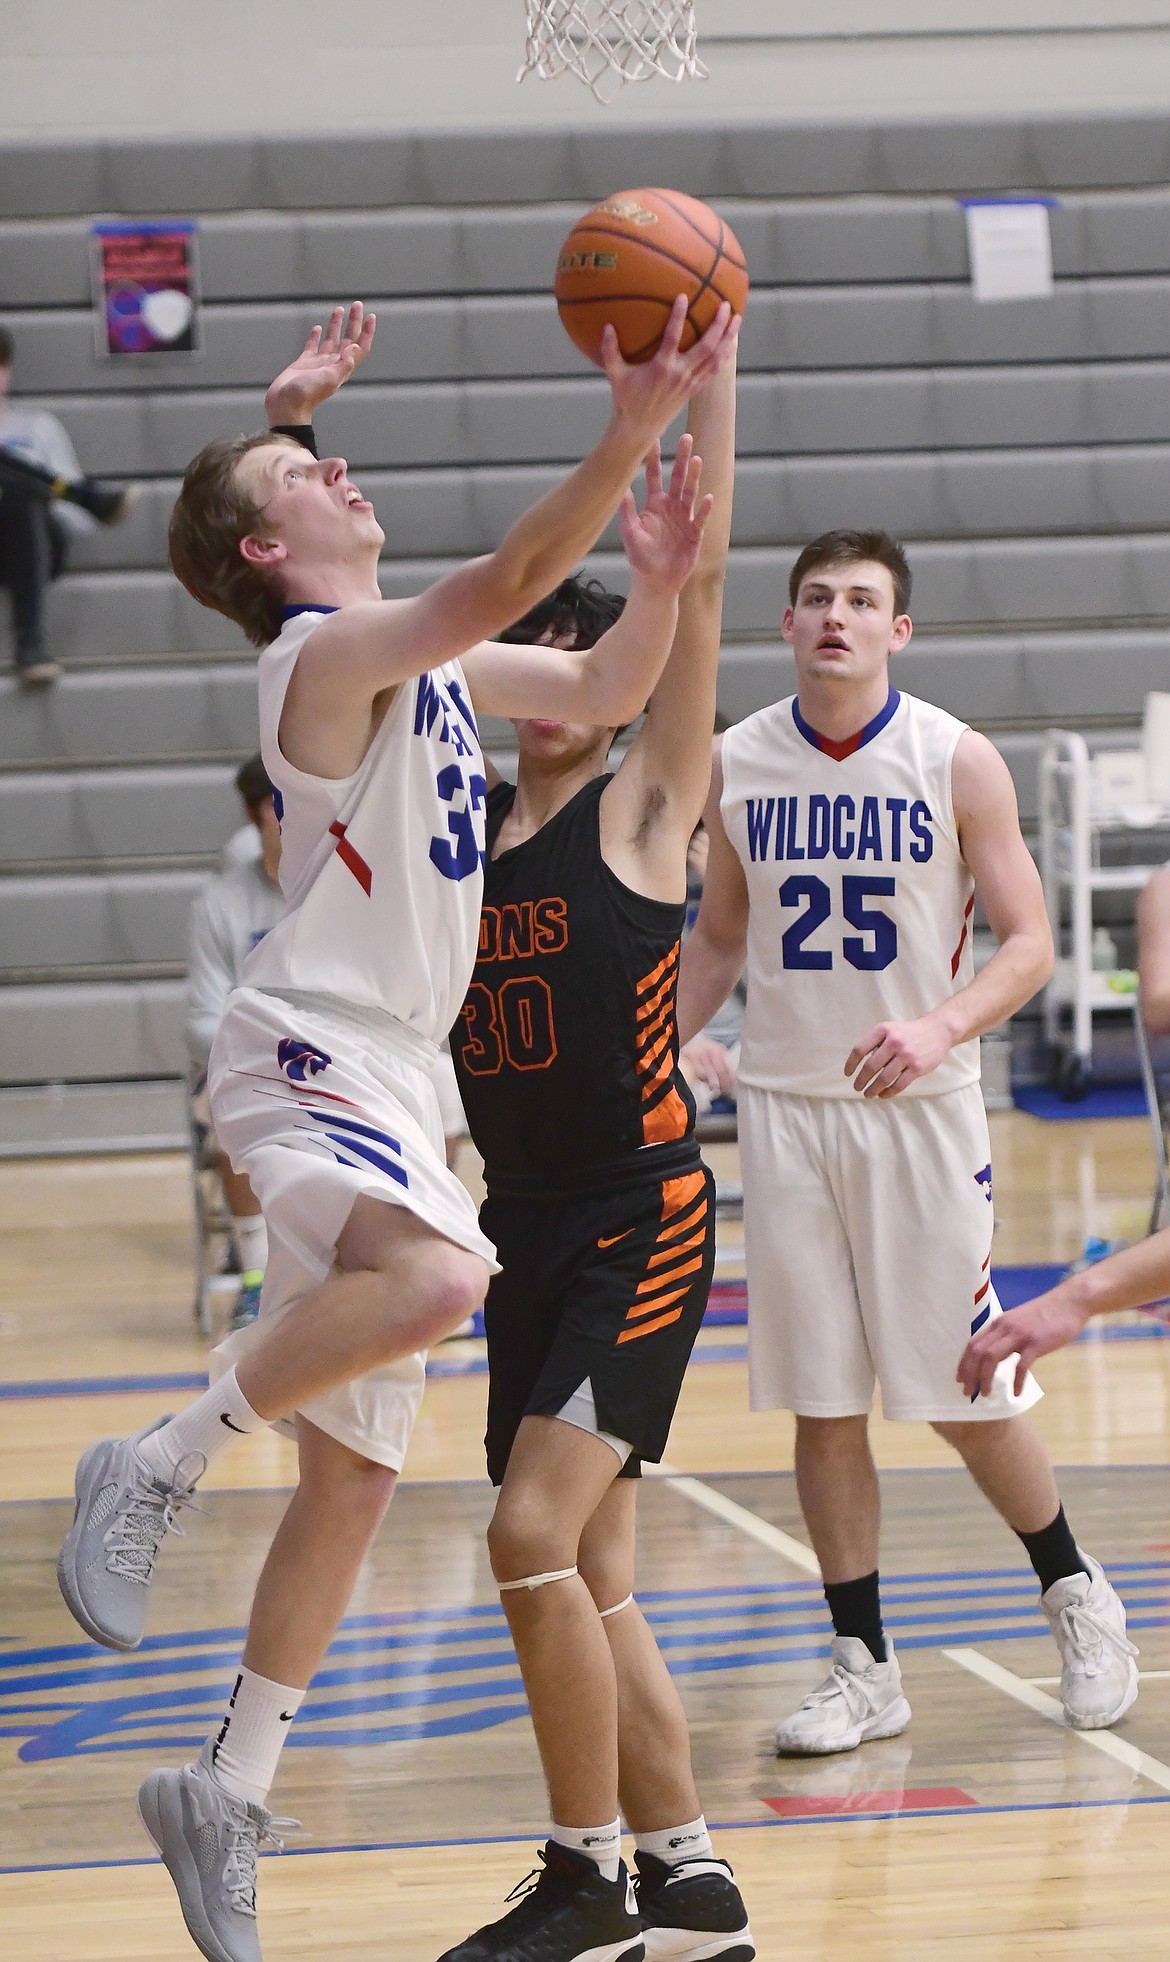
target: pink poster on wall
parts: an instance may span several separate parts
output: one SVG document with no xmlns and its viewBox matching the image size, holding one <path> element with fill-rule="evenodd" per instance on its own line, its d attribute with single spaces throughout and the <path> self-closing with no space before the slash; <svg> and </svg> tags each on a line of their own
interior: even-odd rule
<svg viewBox="0 0 1170 1962">
<path fill-rule="evenodd" d="M 200 325 L 195 223 L 186 221 L 111 221 L 94 224 L 90 238 L 97 350 L 101 357 L 199 353 Z"/>
</svg>

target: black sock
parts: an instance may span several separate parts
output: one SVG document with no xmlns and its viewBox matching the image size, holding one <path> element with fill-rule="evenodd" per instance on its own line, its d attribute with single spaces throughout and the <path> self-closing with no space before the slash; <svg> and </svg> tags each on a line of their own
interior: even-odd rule
<svg viewBox="0 0 1170 1962">
<path fill-rule="evenodd" d="M 888 1659 L 882 1625 L 878 1569 L 868 1575 L 851 1581 L 824 1585 L 824 1591 L 836 1634 L 840 1637 L 854 1637 L 864 1642 L 875 1662 L 882 1663 Z"/>
<path fill-rule="evenodd" d="M 1077 1546 L 1061 1505 L 1054 1519 L 1046 1528 L 1031 1533 L 1017 1532 L 1035 1571 L 1043 1594 L 1058 1581 L 1079 1573 L 1090 1573 Z"/>
</svg>

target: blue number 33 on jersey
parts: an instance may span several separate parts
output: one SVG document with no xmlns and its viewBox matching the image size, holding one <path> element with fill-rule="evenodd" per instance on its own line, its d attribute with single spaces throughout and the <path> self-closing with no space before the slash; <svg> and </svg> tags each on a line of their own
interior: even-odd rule
<svg viewBox="0 0 1170 1962">
<path fill-rule="evenodd" d="M 429 849 L 430 860 L 445 878 L 460 881 L 475 872 L 484 862 L 484 849 L 477 834 L 473 813 L 486 811 L 486 779 L 477 773 L 465 778 L 458 764 L 452 763 L 442 769 L 435 778 L 438 794 L 444 803 L 451 804 L 462 794 L 467 801 L 463 808 L 452 808 L 446 817 L 450 838 L 432 837 Z"/>
</svg>

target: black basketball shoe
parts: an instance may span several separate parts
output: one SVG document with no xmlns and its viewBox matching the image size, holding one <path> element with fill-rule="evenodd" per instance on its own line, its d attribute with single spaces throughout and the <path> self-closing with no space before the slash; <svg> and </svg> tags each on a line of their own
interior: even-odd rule
<svg viewBox="0 0 1170 1962">
<path fill-rule="evenodd" d="M 745 1906 L 727 1862 L 705 1858 L 672 1867 L 652 1855 L 637 1851 L 635 1857 L 639 1875 L 635 1883 L 647 1962 L 752 1962 L 756 1955 Z"/>
<path fill-rule="evenodd" d="M 616 1882 L 605 1880 L 594 1861 L 550 1840 L 541 1853 L 542 1869 L 522 1882 L 508 1899 L 523 1896 L 508 1915 L 477 1932 L 441 1957 L 439 1962 L 644 1962 L 645 1953 L 633 1887 L 623 1863 Z"/>
</svg>

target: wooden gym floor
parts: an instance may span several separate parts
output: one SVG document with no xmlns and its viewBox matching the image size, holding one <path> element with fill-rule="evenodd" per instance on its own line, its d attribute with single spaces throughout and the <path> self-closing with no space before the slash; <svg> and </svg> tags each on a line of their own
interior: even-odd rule
<svg viewBox="0 0 1170 1962">
<path fill-rule="evenodd" d="M 1142 1650 L 1143 1695 L 1115 1734 L 1076 1735 L 1058 1722 L 1055 1657 L 1020 1550 L 928 1430 L 874 1423 L 885 1494 L 884 1597 L 915 1715 L 907 1734 L 836 1760 L 776 1761 L 767 1748 L 772 1725 L 823 1673 L 829 1630 L 791 1479 L 791 1423 L 747 1414 L 743 1326 L 705 1331 L 672 1435 L 668 1475 L 647 1480 L 642 1499 L 640 1598 L 655 1622 L 689 1708 L 704 1805 L 748 1898 L 761 1957 L 916 1962 L 945 1950 L 959 1962 L 1156 1958 L 1170 1954 L 1170 1492 L 1170 1335 L 1136 1316 L 1043 1364 L 1039 1422 L 1053 1451 L 1073 1528 L 1114 1573 Z M 118 1658 L 81 1639 L 58 1598 L 53 1570 L 79 1450 L 96 1436 L 128 1431 L 192 1395 L 206 1354 L 191 1325 L 192 1260 L 186 1166 L 177 1157 L 0 1166 L 0 1952 L 7 1962 L 184 1962 L 192 1956 L 168 1883 L 137 1822 L 132 1793 L 147 1767 L 197 1749 L 224 1695 L 257 1569 L 296 1473 L 293 1448 L 272 1435 L 242 1442 L 206 1482 L 210 1509 L 164 1557 L 144 1649 Z M 308 1829 L 261 1869 L 261 1925 L 267 1962 L 427 1962 L 490 1916 L 529 1867 L 546 1822 L 539 1767 L 482 1540 L 492 1498 L 482 1475 L 483 1345 L 468 1341 L 440 1352 L 405 1478 L 337 1645 L 293 1733 L 272 1803 Z M 1151 1175 L 1148 1130 L 1138 1121 L 1049 1125 L 1015 1113 L 994 1119 L 998 1266 L 1068 1261 L 1090 1233 L 1134 1239 L 1144 1230 Z M 727 1229 L 720 1275 L 735 1284 L 736 1228 Z"/>
</svg>

